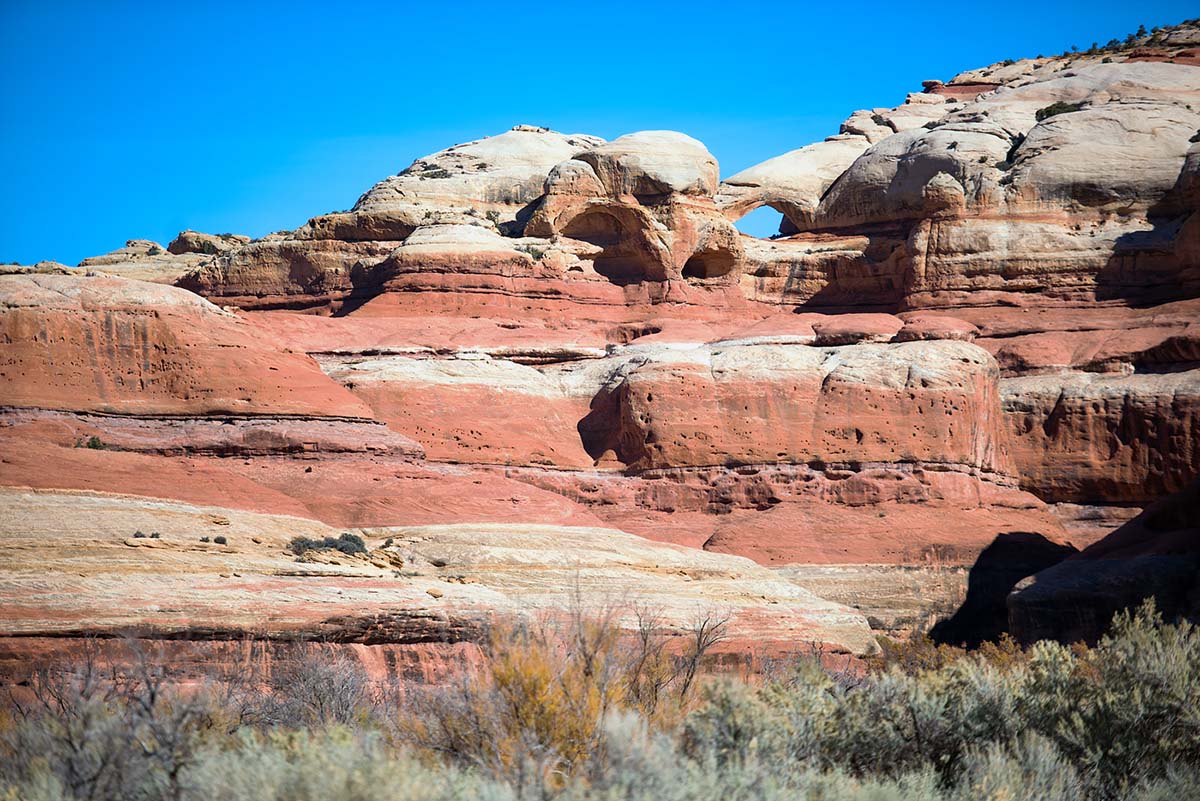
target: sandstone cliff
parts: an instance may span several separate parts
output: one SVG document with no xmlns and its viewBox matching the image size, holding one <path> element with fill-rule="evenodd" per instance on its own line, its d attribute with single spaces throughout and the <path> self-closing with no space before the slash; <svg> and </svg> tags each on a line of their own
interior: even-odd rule
<svg viewBox="0 0 1200 801">
<path fill-rule="evenodd" d="M 180 572 L 147 588 L 147 606 L 171 606 L 208 567 L 209 549 L 109 542 L 148 508 L 229 517 L 239 543 L 274 532 L 344 526 L 446 554 L 478 588 L 440 593 L 457 604 L 450 629 L 484 609 L 562 605 L 571 568 L 603 585 L 684 613 L 678 602 L 730 607 L 746 639 L 803 637 L 857 652 L 868 648 L 865 615 L 821 600 L 757 566 L 841 565 L 868 607 L 880 596 L 879 566 L 968 565 L 998 536 L 1024 531 L 1056 553 L 1085 548 L 1165 494 L 1181 491 L 1200 473 L 1200 161 L 1200 71 L 1184 44 L 1162 40 L 1149 50 L 1029 59 L 930 82 L 895 107 L 857 111 L 832 135 L 726 178 L 704 144 L 679 132 L 641 131 L 610 140 L 525 126 L 426 156 L 367 190 L 353 207 L 257 240 L 185 231 L 166 248 L 142 239 L 71 269 L 46 265 L 0 276 L 0 476 L 16 518 L 50 519 L 77 504 L 105 521 L 76 545 L 164 559 Z M 265 591 L 291 595 L 271 624 L 357 631 L 381 614 L 430 620 L 423 582 L 358 565 L 377 580 L 378 598 L 353 593 L 315 617 L 304 604 L 346 588 L 326 575 Z M 63 609 L 33 608 L 5 633 L 58 631 L 76 594 L 110 613 L 116 576 L 54 591 Z M 210 606 L 170 616 L 138 612 L 104 617 L 106 628 L 141 622 L 170 630 L 224 626 Z M 276 542 L 262 554 L 241 552 L 224 567 L 267 579 L 289 569 Z M 737 231 L 736 220 L 764 204 L 783 213 L 780 236 L 760 240 Z M 242 631 L 257 617 L 256 590 L 231 581 L 221 592 Z M 725 577 L 681 588 L 702 572 Z M 68 548 L 49 561 L 69 565 Z"/>
</svg>

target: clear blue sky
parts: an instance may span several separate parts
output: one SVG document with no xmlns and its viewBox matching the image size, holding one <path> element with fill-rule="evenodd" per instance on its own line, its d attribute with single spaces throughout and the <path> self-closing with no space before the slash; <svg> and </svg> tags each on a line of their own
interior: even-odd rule
<svg viewBox="0 0 1200 801">
<path fill-rule="evenodd" d="M 723 175 L 836 132 L 837 124 L 856 108 L 898 104 L 922 82 L 999 60 L 1054 53 L 1200 14 L 1194 1 L 1126 0 L 1023 4 L 727 2 L 392 2 L 101 2 L 0 1 L 0 261 L 53 259 L 70 264 L 120 246 L 130 237 L 168 241 L 181 228 L 260 235 L 297 226 L 313 215 L 350 206 L 370 184 L 405 167 L 416 157 L 525 122 L 610 138 L 638 129 L 677 129 L 703 140 L 721 163 Z"/>
</svg>

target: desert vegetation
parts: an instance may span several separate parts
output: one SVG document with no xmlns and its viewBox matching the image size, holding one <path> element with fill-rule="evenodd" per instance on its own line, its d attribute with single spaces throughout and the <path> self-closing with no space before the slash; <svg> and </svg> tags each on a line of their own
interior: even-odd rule
<svg viewBox="0 0 1200 801">
<path fill-rule="evenodd" d="M 73 665 L 40 671 L 12 690 L 0 726 L 0 798 L 45 801 L 65 799 L 492 799 L 860 799 L 1185 799 L 1200 782 L 1200 632 L 1189 623 L 1168 624 L 1149 605 L 1116 618 L 1112 631 L 1092 649 L 1042 642 L 1025 651 L 1008 644 L 973 652 L 923 646 L 893 647 L 866 669 L 831 671 L 814 657 L 782 660 L 753 678 L 720 677 L 698 671 L 706 652 L 722 637 L 723 621 L 704 616 L 684 635 L 665 636 L 652 614 L 615 612 L 573 613 L 566 619 L 492 627 L 479 667 L 440 687 L 376 683 L 344 652 L 313 647 L 276 662 L 268 677 L 238 664 L 196 687 L 169 682 L 163 663 L 144 649 L 122 670 L 104 666 L 90 646 Z"/>
<path fill-rule="evenodd" d="M 1070 103 L 1058 101 L 1036 111 L 1036 119 L 1040 122 L 1051 117 L 1061 114 L 1070 113 L 1078 111 L 1083 107 L 1083 103 Z"/>
<path fill-rule="evenodd" d="M 335 550 L 347 555 L 366 554 L 367 550 L 365 543 L 361 536 L 346 531 L 337 538 L 327 537 L 319 540 L 306 537 L 296 537 L 291 540 L 287 549 L 299 557 L 310 551 L 322 551 Z"/>
</svg>

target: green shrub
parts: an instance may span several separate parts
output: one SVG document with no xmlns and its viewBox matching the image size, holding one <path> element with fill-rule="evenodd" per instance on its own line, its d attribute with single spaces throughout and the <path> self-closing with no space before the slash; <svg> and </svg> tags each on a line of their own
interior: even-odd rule
<svg viewBox="0 0 1200 801">
<path fill-rule="evenodd" d="M 1036 111 L 1035 116 L 1038 122 L 1060 114 L 1070 113 L 1078 111 L 1083 107 L 1083 103 L 1069 103 L 1058 101 Z"/>
<path fill-rule="evenodd" d="M 262 735 L 242 733 L 229 748 L 207 750 L 188 774 L 189 785 L 202 791 L 188 798 L 233 801 L 441 801 L 477 799 L 481 801 L 516 801 L 508 788 L 446 768 L 431 768 L 406 755 L 394 753 L 378 735 L 354 734 L 344 729 L 273 733 Z"/>
<path fill-rule="evenodd" d="M 1166 626 L 1150 601 L 1135 612 L 1120 612 L 1114 619 L 1112 630 L 1093 649 L 1078 655 L 1059 645 L 1041 643 L 1033 648 L 1030 664 L 1030 679 L 1022 698 L 1029 725 L 1051 738 L 1078 768 L 1098 797 L 1116 797 L 1138 782 L 1164 778 L 1170 766 L 1200 765 L 1200 654 L 1200 630 L 1186 621 Z"/>
<path fill-rule="evenodd" d="M 328 537 L 318 540 L 302 536 L 294 538 L 289 543 L 288 550 L 297 555 L 301 555 L 309 551 L 320 551 L 335 550 L 348 555 L 365 554 L 369 552 L 361 536 L 347 532 L 342 534 L 337 538 Z"/>
<path fill-rule="evenodd" d="M 358 660 L 333 646 L 313 645 L 275 658 L 265 679 L 249 668 L 178 694 L 164 681 L 166 658 L 138 661 L 130 675 L 110 675 L 89 649 L 71 671 L 39 671 L 0 710 L 0 800 L 59 801 L 79 799 L 279 799 L 563 801 L 691 801 L 695 799 L 863 801 L 1185 801 L 1195 797 L 1200 773 L 1200 630 L 1188 623 L 1168 624 L 1148 605 L 1115 618 L 1111 632 L 1092 649 L 1042 642 L 1023 653 L 1008 643 L 969 655 L 958 651 L 877 666 L 872 672 L 831 674 L 814 658 L 792 659 L 757 683 L 732 680 L 698 682 L 697 699 L 686 696 L 696 674 L 688 653 L 665 649 L 651 617 L 637 616 L 646 637 L 621 631 L 614 611 L 595 619 L 577 615 L 538 626 L 497 625 L 485 646 L 487 662 L 453 686 L 392 688 L 371 680 Z M 710 618 L 686 637 L 693 646 L 712 642 Z"/>
<path fill-rule="evenodd" d="M 967 754 L 962 778 L 957 789 L 957 797 L 963 801 L 975 801 L 979 799 L 1036 799 L 1040 801 L 1082 801 L 1085 797 L 1083 787 L 1075 770 L 1058 751 L 1052 742 L 1036 734 L 1026 734 L 1010 745 L 992 744 L 984 749 Z"/>
</svg>

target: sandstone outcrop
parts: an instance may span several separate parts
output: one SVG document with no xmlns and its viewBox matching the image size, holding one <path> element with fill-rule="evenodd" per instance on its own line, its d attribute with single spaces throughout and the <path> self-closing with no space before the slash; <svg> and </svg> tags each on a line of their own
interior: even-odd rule
<svg viewBox="0 0 1200 801">
<path fill-rule="evenodd" d="M 782 286 L 791 302 L 827 305 L 876 305 L 907 308 L 993 304 L 1004 295 L 1038 293 L 1049 303 L 1091 297 L 1162 301 L 1199 292 L 1190 261 L 1171 256 L 1178 228 L 1196 204 L 1174 197 L 1190 142 L 1200 123 L 1189 102 L 1200 93 L 1200 70 L 1169 64 L 1093 63 L 1066 72 L 1048 71 L 1009 86 L 1001 85 L 965 103 L 915 105 L 938 114 L 923 125 L 900 130 L 871 144 L 827 186 L 823 181 L 789 190 L 785 166 L 770 161 L 746 173 L 780 176 L 760 201 L 784 209 L 789 201 L 807 210 L 784 212 L 798 236 L 778 251 L 779 271 L 793 277 L 799 260 L 813 278 Z M 823 172 L 815 154 L 845 150 L 845 139 L 834 139 L 787 157 L 810 182 Z M 744 194 L 746 180 L 736 175 L 721 188 L 726 198 Z M 799 259 L 806 245 L 825 254 L 842 251 L 842 258 Z M 1062 110 L 1039 119 L 1049 108 Z"/>
<path fill-rule="evenodd" d="M 920 127 L 945 115 L 945 97 L 931 94 L 911 94 L 904 105 L 895 108 L 857 111 L 842 124 L 839 134 L 817 143 L 803 147 L 746 169 L 722 181 L 716 199 L 719 208 L 733 221 L 758 207 L 769 206 L 781 212 L 784 218 L 779 234 L 793 234 L 807 229 L 826 191 L 870 146 L 902 131 Z"/>
<path fill-rule="evenodd" d="M 309 520 L 84 493 L 46 493 L 0 489 L 0 533 L 9 552 L 0 582 L 4 614 L 0 631 L 6 638 L 80 634 L 81 622 L 72 614 L 81 604 L 90 609 L 87 632 L 137 631 L 215 640 L 269 630 L 274 636 L 348 643 L 413 645 L 426 642 L 439 631 L 467 636 L 491 615 L 527 616 L 568 609 L 576 592 L 596 603 L 654 608 L 668 627 L 682 633 L 699 613 L 729 616 L 729 637 L 765 649 L 797 642 L 821 642 L 839 650 L 862 654 L 874 648 L 865 618 L 849 608 L 824 601 L 746 559 L 654 543 L 612 529 L 487 524 L 363 530 L 370 553 L 304 561 L 286 549 L 297 535 L 319 540 L 339 532 Z"/>
<path fill-rule="evenodd" d="M 223 304 L 250 308 L 333 307 L 353 291 L 353 275 L 379 262 L 400 243 L 392 242 L 324 240 L 302 240 L 281 236 L 272 236 L 214 257 L 178 280 L 177 285 Z"/>
<path fill-rule="evenodd" d="M 845 463 L 896 462 L 961 464 L 984 471 L 1005 472 L 1006 465 L 995 432 L 994 410 L 998 376 L 991 358 L 971 345 L 915 343 L 883 346 L 862 345 L 831 349 L 765 345 L 737 345 L 665 352 L 611 378 L 600 394 L 616 401 L 618 424 L 610 429 L 611 438 L 594 442 L 589 449 L 599 453 L 612 449 L 619 460 L 636 469 L 774 463 Z"/>
<path fill-rule="evenodd" d="M 591 262 L 592 269 L 617 285 L 684 280 L 736 281 L 736 269 L 742 259 L 738 231 L 716 210 L 714 199 L 719 177 L 716 159 L 696 140 L 676 132 L 650 131 L 627 135 L 585 151 L 555 167 L 546 180 L 545 195 L 526 227 L 526 235 L 564 238 L 583 245 L 582 257 Z"/>
<path fill-rule="evenodd" d="M 44 275 L 0 275 L 0 406 L 143 415 L 284 415 L 368 418 L 371 411 L 323 374 L 311 358 L 278 347 L 256 335 L 255 326 L 182 289 L 113 277 Z"/>
<path fill-rule="evenodd" d="M 142 240 L 73 270 L 54 266 L 0 276 L 0 486 L 141 496 L 86 501 L 121 524 L 166 507 L 192 521 L 211 514 L 269 534 L 271 553 L 239 549 L 228 565 L 255 580 L 208 577 L 209 552 L 156 543 L 107 543 L 121 555 L 180 565 L 112 626 L 143 621 L 210 631 L 222 603 L 243 631 L 257 615 L 304 637 L 326 631 L 359 643 L 460 637 L 483 609 L 557 608 L 569 572 L 641 594 L 682 616 L 677 601 L 729 599 L 746 639 L 813 636 L 842 649 L 863 650 L 862 618 L 778 581 L 809 576 L 848 601 L 838 570 L 876 595 L 862 602 L 890 631 L 916 624 L 910 587 L 904 614 L 887 614 L 883 576 L 919 564 L 922 576 L 971 564 L 998 536 L 1041 544 L 1047 554 L 1085 548 L 1016 595 L 1053 585 L 1045 576 L 1090 562 L 1088 545 L 1161 495 L 1183 490 L 1200 472 L 1200 143 L 1200 68 L 1160 37 L 1143 59 L 1134 50 L 1003 63 L 928 85 L 895 107 L 856 111 L 834 135 L 721 180 L 717 160 L 702 143 L 678 132 L 640 131 L 609 141 L 526 126 L 435 153 L 368 189 L 354 207 L 257 240 L 183 232 L 166 248 Z M 432 566 L 410 583 L 377 566 L 319 564 L 300 582 L 269 532 L 360 529 L 374 545 L 392 536 L 396 558 Z M 781 236 L 763 240 L 737 233 L 736 219 L 765 204 L 784 214 Z M 182 588 L 202 574 L 219 589 L 211 606 L 179 602 Z M 30 608 L 21 632 L 49 632 L 65 608 Z M 102 608 L 114 606 L 117 577 L 75 588 Z M 12 508 L 34 518 L 48 495 L 33 493 Z M 976 616 L 993 626 L 999 607 L 991 591 Z M 999 565 L 993 590 L 1021 571 Z M 778 575 L 727 554 L 783 569 Z M 92 273 L 153 277 L 150 283 Z"/>
<path fill-rule="evenodd" d="M 296 234 L 302 238 L 369 239 L 400 240 L 421 225 L 486 222 L 499 229 L 521 231 L 529 206 L 542 197 L 546 175 L 558 164 L 604 141 L 588 135 L 565 135 L 534 126 L 518 125 L 506 133 L 456 146 L 419 159 L 399 175 L 385 179 L 367 191 L 345 217 L 339 215 L 317 218 Z M 358 229 L 362 236 L 349 236 L 342 227 L 349 223 Z"/>
<path fill-rule="evenodd" d="M 534 204 L 542 194 L 545 177 L 556 164 L 603 140 L 583 135 L 568 136 L 533 126 L 518 126 L 504 134 L 456 146 L 417 160 L 402 173 L 379 182 L 362 196 L 352 210 L 316 217 L 293 232 L 283 232 L 221 256 L 210 266 L 184 278 L 181 285 L 208 296 L 217 296 L 244 307 L 336 306 L 352 293 L 371 294 L 375 289 L 369 272 L 415 231 L 424 226 L 479 226 L 508 234 L 520 234 Z"/>
<path fill-rule="evenodd" d="M 1086 502 L 1100 498 L 1110 502 L 1144 504 L 1182 489 L 1188 478 L 1200 475 L 1200 369 L 1178 372 L 1117 375 L 1088 372 L 1014 378 L 1003 382 L 1004 415 L 1010 429 L 1014 461 L 1024 483 L 1048 500 Z"/>
<path fill-rule="evenodd" d="M 189 230 L 180 232 L 177 236 L 168 246 L 168 252 L 179 255 L 190 253 L 213 255 L 226 252 L 248 244 L 251 240 L 249 236 L 231 234 L 227 233 L 215 235 Z"/>
<path fill-rule="evenodd" d="M 393 429 L 420 438 L 430 454 L 449 460 L 583 467 L 609 460 L 632 472 L 657 468 L 778 463 L 937 462 L 1002 473 L 1009 471 L 998 433 L 998 372 L 992 359 L 981 348 L 950 342 L 823 348 L 734 341 L 709 345 L 630 345 L 603 359 L 535 367 L 480 355 L 433 359 L 404 356 L 352 360 L 326 369 L 368 403 Z M 524 444 L 520 433 L 531 418 L 542 421 Z M 459 427 L 434 429 L 439 414 Z M 505 449 L 485 458 L 499 444 Z"/>
<path fill-rule="evenodd" d="M 187 274 L 202 265 L 209 257 L 207 251 L 186 249 L 170 250 L 151 240 L 129 240 L 123 247 L 106 254 L 83 259 L 78 266 L 83 271 L 101 273 L 138 280 L 167 284 L 174 284 Z M 238 243 L 249 242 L 249 237 L 239 237 Z M 201 237 L 208 235 L 185 232 L 180 235 L 191 234 Z"/>
</svg>

